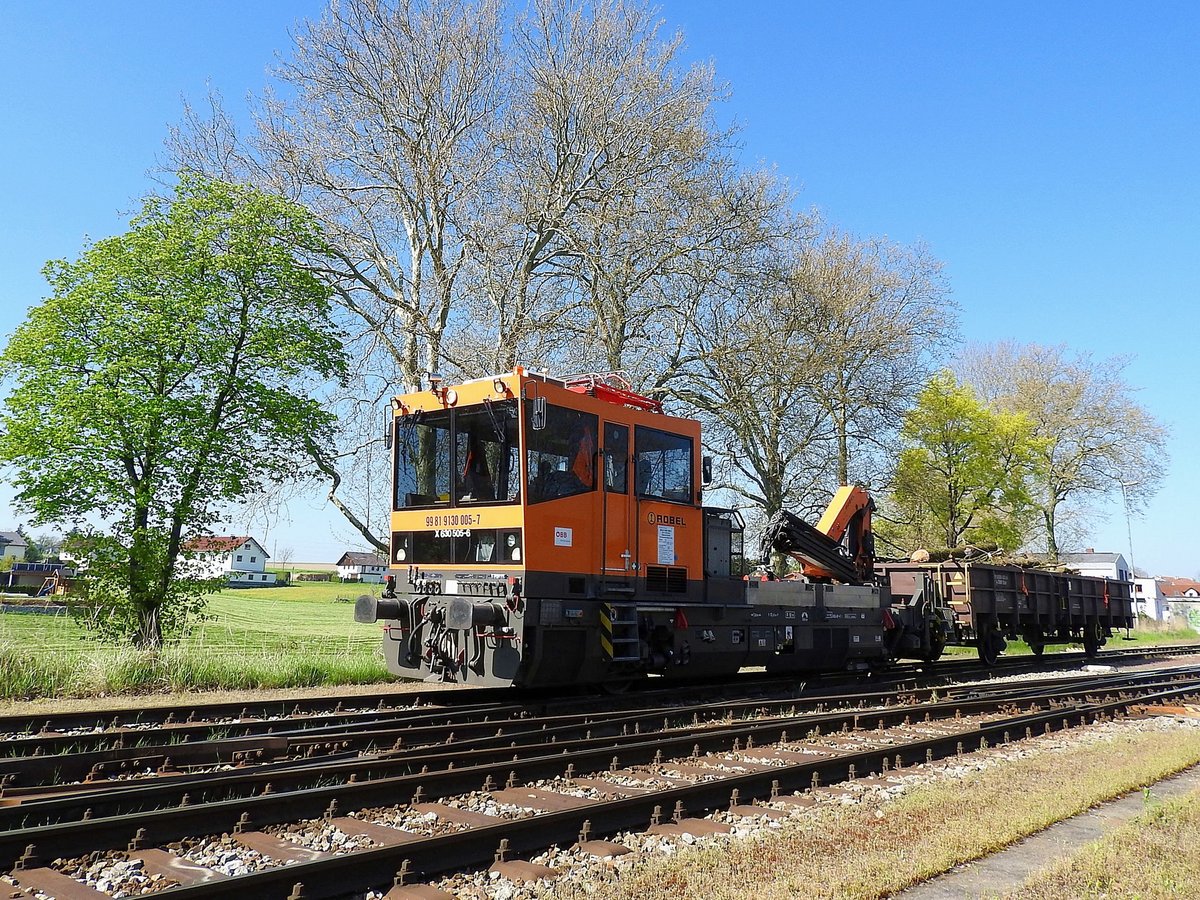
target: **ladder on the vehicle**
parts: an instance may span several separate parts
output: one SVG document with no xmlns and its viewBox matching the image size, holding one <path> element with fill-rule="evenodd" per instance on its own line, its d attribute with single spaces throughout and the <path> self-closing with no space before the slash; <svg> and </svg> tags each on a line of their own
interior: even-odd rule
<svg viewBox="0 0 1200 900">
<path fill-rule="evenodd" d="M 641 658 L 637 611 L 636 605 L 628 604 L 623 605 L 606 603 L 601 606 L 600 616 L 602 649 L 607 657 L 613 662 L 640 662 Z"/>
</svg>

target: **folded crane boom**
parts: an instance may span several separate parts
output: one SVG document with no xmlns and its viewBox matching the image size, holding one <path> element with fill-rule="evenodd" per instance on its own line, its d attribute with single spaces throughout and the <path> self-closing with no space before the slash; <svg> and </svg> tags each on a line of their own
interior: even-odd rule
<svg viewBox="0 0 1200 900">
<path fill-rule="evenodd" d="M 769 520 L 763 538 L 761 556 L 765 562 L 772 552 L 784 553 L 799 561 L 804 575 L 813 581 L 835 581 L 847 584 L 866 584 L 874 580 L 874 543 L 871 527 L 871 515 L 875 504 L 864 489 L 854 486 L 842 486 L 837 492 L 817 525 L 813 526 L 791 513 L 781 510 Z"/>
</svg>

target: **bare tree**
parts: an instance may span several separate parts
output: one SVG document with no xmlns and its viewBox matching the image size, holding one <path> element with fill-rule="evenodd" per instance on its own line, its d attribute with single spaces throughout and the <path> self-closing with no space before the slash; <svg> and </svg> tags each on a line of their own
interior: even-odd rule
<svg viewBox="0 0 1200 900">
<path fill-rule="evenodd" d="M 190 108 L 169 142 L 171 164 L 242 179 L 304 203 L 325 229 L 330 252 L 306 260 L 336 291 L 355 371 L 346 391 L 331 398 L 344 428 L 339 451 L 317 460 L 333 503 L 364 538 L 383 550 L 384 453 L 368 454 L 381 435 L 379 412 L 390 395 L 442 366 L 469 377 L 510 367 L 519 360 L 659 372 L 657 390 L 686 355 L 686 339 L 695 309 L 724 267 L 731 237 L 753 232 L 755 218 L 772 204 L 767 179 L 741 174 L 733 161 L 731 133 L 714 127 L 713 106 L 724 96 L 709 67 L 681 67 L 678 35 L 662 41 L 653 14 L 637 2 L 540 0 L 515 21 L 499 0 L 343 0 L 295 33 L 295 50 L 277 71 L 282 88 L 255 103 L 253 132 L 240 136 L 216 94 L 204 113 Z"/>
<path fill-rule="evenodd" d="M 994 407 L 1024 413 L 1032 422 L 1041 444 L 1032 479 L 1032 492 L 1042 519 L 1047 552 L 1055 559 L 1060 551 L 1064 518 L 1089 500 L 1122 496 L 1132 512 L 1138 512 L 1156 492 L 1166 471 L 1168 430 L 1134 399 L 1134 390 L 1123 376 L 1129 360 L 1121 356 L 1096 361 L 1089 353 L 1073 353 L 1063 345 L 1048 347 L 1035 344 L 1019 345 L 1008 342 L 970 348 L 959 364 L 959 370 Z"/>
<path fill-rule="evenodd" d="M 907 248 L 883 238 L 857 239 L 828 227 L 820 238 L 803 251 L 796 274 L 797 287 L 812 304 L 807 336 L 827 364 L 813 388 L 814 397 L 830 417 L 836 436 L 837 483 L 850 484 L 852 478 L 866 484 L 884 481 L 894 464 L 894 438 L 906 411 L 957 337 L 957 308 L 941 275 L 942 265 L 923 244 Z"/>
<path fill-rule="evenodd" d="M 740 233 L 775 200 L 763 190 L 768 181 L 741 173 L 732 161 L 732 132 L 715 127 L 712 108 L 724 95 L 710 68 L 679 66 L 680 35 L 662 41 L 652 12 L 636 4 L 604 2 L 587 6 L 542 0 L 516 23 L 513 40 L 513 93 L 491 192 L 494 210 L 471 261 L 477 307 L 471 328 L 485 327 L 498 368 L 509 368 L 522 352 L 546 359 L 570 358 L 570 366 L 627 372 L 640 383 L 653 371 L 659 389 L 682 355 L 690 312 L 701 299 L 704 286 L 724 265 L 731 236 Z M 449 352 L 465 346 L 472 356 L 488 354 L 469 339 L 454 341 Z"/>
<path fill-rule="evenodd" d="M 876 486 L 891 480 L 900 425 L 944 348 L 955 340 L 956 312 L 940 276 L 941 266 L 924 247 L 906 248 L 882 239 L 857 240 L 824 225 L 817 216 L 781 216 L 778 206 L 754 240 L 743 240 L 726 266 L 724 299 L 713 289 L 697 307 L 681 374 L 669 378 L 668 390 L 704 420 L 708 445 L 724 459 L 725 487 L 767 517 L 784 508 L 811 515 L 819 511 L 836 485 L 856 481 Z"/>
<path fill-rule="evenodd" d="M 694 354 L 685 370 L 671 384 L 672 395 L 703 419 L 707 445 L 722 457 L 726 474 L 720 485 L 768 517 L 785 508 L 812 514 L 831 479 L 835 435 L 828 414 L 815 399 L 814 390 L 827 366 L 820 349 L 809 340 L 814 308 L 796 287 L 792 262 L 808 227 L 805 219 L 792 220 L 793 240 L 762 249 L 728 285 L 725 299 L 711 298 L 699 311 L 694 335 Z"/>
<path fill-rule="evenodd" d="M 473 215 L 483 204 L 479 190 L 495 160 L 490 144 L 501 112 L 502 32 L 497 2 L 348 0 L 331 6 L 319 22 L 306 22 L 295 32 L 295 54 L 277 71 L 287 99 L 269 93 L 255 106 L 253 134 L 240 138 L 216 96 L 206 117 L 189 108 L 169 144 L 174 163 L 241 177 L 306 204 L 327 234 L 329 253 L 307 261 L 332 286 L 343 309 L 348 346 L 358 365 L 347 391 L 332 399 L 344 428 L 341 450 L 316 460 L 329 485 L 329 500 L 374 547 L 387 549 L 375 529 L 386 530 L 379 500 L 344 499 L 386 482 L 385 454 L 364 452 L 379 441 L 381 414 L 388 396 L 442 366 L 442 344 L 451 319 Z"/>
</svg>

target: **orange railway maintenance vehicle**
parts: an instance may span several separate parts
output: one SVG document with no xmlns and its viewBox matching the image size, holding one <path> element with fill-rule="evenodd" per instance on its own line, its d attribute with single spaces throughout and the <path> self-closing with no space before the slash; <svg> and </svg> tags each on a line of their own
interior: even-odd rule
<svg viewBox="0 0 1200 900">
<path fill-rule="evenodd" d="M 943 598 L 945 580 L 906 571 L 906 592 L 895 596 L 875 567 L 870 526 L 871 500 L 860 488 L 842 488 L 816 528 L 785 512 L 767 524 L 764 550 L 786 553 L 800 561 L 802 578 L 782 581 L 750 574 L 743 548 L 743 522 L 737 511 L 702 505 L 712 465 L 701 454 L 699 422 L 665 415 L 659 402 L 635 393 L 618 376 L 589 375 L 560 379 L 518 368 L 510 373 L 449 386 L 433 375 L 428 388 L 394 397 L 388 433 L 394 462 L 389 575 L 381 598 L 360 597 L 354 613 L 359 622 L 383 622 L 385 659 L 391 672 L 406 678 L 495 686 L 602 684 L 618 686 L 652 675 L 684 680 L 729 675 L 748 665 L 774 672 L 864 669 L 902 658 L 935 660 L 947 643 L 974 639 L 972 618 Z M 989 619 L 983 647 L 996 648 L 996 631 L 1025 627 L 1020 616 Z M 1098 635 L 1123 622 L 1128 609 L 1116 608 Z M 1058 623 L 1065 634 L 1077 623 Z"/>
</svg>

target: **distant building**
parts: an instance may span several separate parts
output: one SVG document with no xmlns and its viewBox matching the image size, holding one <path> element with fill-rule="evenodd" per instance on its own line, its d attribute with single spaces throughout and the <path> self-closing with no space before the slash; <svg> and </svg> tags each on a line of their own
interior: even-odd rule
<svg viewBox="0 0 1200 900">
<path fill-rule="evenodd" d="M 1066 567 L 1077 570 L 1081 575 L 1107 578 L 1114 580 L 1127 581 L 1131 580 L 1131 568 L 1121 553 L 1097 552 L 1090 548 L 1081 553 L 1059 553 L 1059 562 Z"/>
<path fill-rule="evenodd" d="M 7 584 L 4 590 L 31 593 L 36 596 L 50 596 L 64 592 L 71 578 L 75 577 L 76 571 L 63 563 L 36 563 L 14 562 L 11 569 L 6 574 Z"/>
<path fill-rule="evenodd" d="M 1162 588 L 1161 579 L 1135 577 L 1133 595 L 1135 602 L 1136 611 L 1139 616 L 1158 621 L 1169 621 L 1171 617 L 1169 600 Z"/>
<path fill-rule="evenodd" d="M 186 565 L 186 571 L 200 578 L 216 578 L 227 575 L 230 586 L 267 586 L 276 584 L 276 574 L 265 572 L 265 564 L 269 557 L 262 545 L 251 536 L 205 536 L 186 541 L 182 547 L 191 556 Z"/>
<path fill-rule="evenodd" d="M 11 558 L 19 560 L 24 560 L 27 547 L 27 544 L 23 537 L 17 532 L 0 532 L 0 558 Z"/>
<path fill-rule="evenodd" d="M 339 576 L 343 581 L 352 581 L 376 583 L 382 582 L 388 567 L 387 561 L 373 553 L 346 551 L 336 563 Z"/>
<path fill-rule="evenodd" d="M 1200 631 L 1200 582 L 1184 578 L 1164 577 L 1158 579 L 1160 588 L 1170 608 L 1173 617 L 1177 617 L 1195 630 Z"/>
<path fill-rule="evenodd" d="M 1190 579 L 1170 577 L 1163 577 L 1158 580 L 1164 596 L 1169 600 L 1200 600 L 1200 582 Z"/>
</svg>

